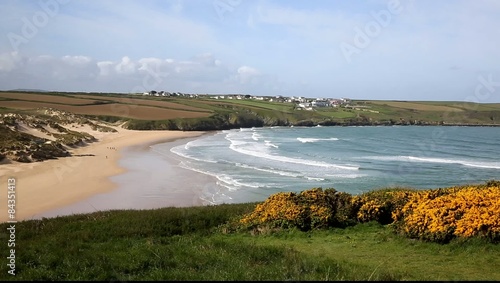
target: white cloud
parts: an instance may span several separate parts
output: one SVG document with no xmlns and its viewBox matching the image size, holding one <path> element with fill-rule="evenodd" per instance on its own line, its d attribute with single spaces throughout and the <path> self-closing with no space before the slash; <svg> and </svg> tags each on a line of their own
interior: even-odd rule
<svg viewBox="0 0 500 283">
<path fill-rule="evenodd" d="M 100 70 L 99 75 L 102 76 L 108 76 L 112 74 L 113 68 L 114 63 L 110 61 L 100 61 L 102 62 L 97 62 L 97 65 Z"/>
<path fill-rule="evenodd" d="M 124 56 L 126 57 L 123 57 L 120 63 L 116 65 L 115 69 L 117 73 L 122 74 L 131 74 L 135 73 L 136 69 L 136 64 L 133 62 L 131 60 L 128 56 Z"/>
<path fill-rule="evenodd" d="M 252 80 L 260 75 L 259 71 L 257 69 L 247 66 L 242 66 L 237 70 L 239 82 L 243 84 L 249 83 L 253 81 Z"/>
<path fill-rule="evenodd" d="M 18 64 L 22 64 L 22 58 L 16 50 L 15 52 L 7 53 L 0 54 L 0 72 L 7 72 L 11 71 L 15 69 L 20 65 Z"/>
<path fill-rule="evenodd" d="M 85 66 L 91 63 L 92 59 L 90 57 L 84 56 L 69 56 L 67 55 L 62 57 L 62 61 L 63 61 L 70 65 L 79 66 Z"/>
<path fill-rule="evenodd" d="M 216 93 L 249 91 L 257 82 L 261 83 L 260 88 L 270 91 L 275 87 L 270 80 L 263 75 L 256 69 L 248 66 L 244 66 L 234 69 L 223 64 L 221 60 L 217 59 L 210 53 L 206 53 L 195 56 L 190 60 L 165 59 L 150 57 L 134 60 L 127 56 L 118 61 L 97 61 L 87 56 L 69 56 L 55 57 L 47 55 L 36 56 L 31 58 L 17 54 L 0 54 L 0 85 L 6 89 L 25 88 L 32 88 L 52 90 L 81 91 L 140 92 L 154 89 L 170 91 L 178 91 L 202 93 L 216 92 Z M 30 79 L 19 79 L 22 77 Z"/>
</svg>

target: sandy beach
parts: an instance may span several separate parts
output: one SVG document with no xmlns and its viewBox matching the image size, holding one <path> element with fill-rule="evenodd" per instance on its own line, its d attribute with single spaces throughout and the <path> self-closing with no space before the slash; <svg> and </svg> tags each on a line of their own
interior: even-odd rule
<svg viewBox="0 0 500 283">
<path fill-rule="evenodd" d="M 7 178 L 16 178 L 16 221 L 30 219 L 35 215 L 72 204 L 97 194 L 109 192 L 117 188 L 117 184 L 111 181 L 110 177 L 123 173 L 125 169 L 118 164 L 123 150 L 128 147 L 137 146 L 147 147 L 149 145 L 161 142 L 173 141 L 182 138 L 196 137 L 205 133 L 203 132 L 159 131 L 134 131 L 116 127 L 117 133 L 106 133 L 94 131 L 90 129 L 78 129 L 94 135 L 98 141 L 70 150 L 73 156 L 40 162 L 30 163 L 13 163 L 0 165 L 0 183 L 2 195 L 0 199 L 4 199 L 5 203 L 0 206 L 0 222 L 8 221 L 8 216 L 6 204 L 7 188 Z"/>
</svg>

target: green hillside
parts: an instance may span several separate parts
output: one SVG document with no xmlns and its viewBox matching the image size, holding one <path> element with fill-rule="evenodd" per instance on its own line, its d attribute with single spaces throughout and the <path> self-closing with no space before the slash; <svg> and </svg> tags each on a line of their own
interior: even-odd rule
<svg viewBox="0 0 500 283">
<path fill-rule="evenodd" d="M 311 110 L 303 110 L 298 103 L 269 101 L 252 99 L 213 99 L 208 96 L 190 97 L 162 97 L 135 95 L 83 93 L 14 93 L 0 92 L 0 112 L 19 111 L 32 111 L 39 107 L 49 107 L 111 122 L 126 122 L 125 128 L 141 130 L 163 129 L 174 130 L 218 130 L 245 127 L 278 126 L 313 126 L 320 125 L 329 126 L 338 125 L 342 126 L 355 125 L 445 125 L 500 126 L 500 103 L 484 104 L 461 102 L 427 101 L 388 101 L 354 100 L 336 107 L 318 107 Z"/>
</svg>

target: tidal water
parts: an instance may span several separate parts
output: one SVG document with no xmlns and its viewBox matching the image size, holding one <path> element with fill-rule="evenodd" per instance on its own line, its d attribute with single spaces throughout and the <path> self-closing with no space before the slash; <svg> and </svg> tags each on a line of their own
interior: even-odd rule
<svg viewBox="0 0 500 283">
<path fill-rule="evenodd" d="M 110 179 L 117 184 L 116 190 L 96 195 L 68 206 L 37 214 L 34 218 L 51 217 L 104 210 L 123 209 L 149 209 L 174 206 L 180 207 L 227 203 L 237 203 L 263 201 L 272 194 L 279 192 L 298 192 L 315 187 L 328 188 L 355 194 L 379 188 L 402 186 L 422 189 L 481 183 L 493 179 L 500 180 L 500 128 L 484 127 L 440 127 L 398 126 L 392 127 L 285 127 L 237 129 L 208 134 L 197 138 L 184 139 L 150 146 L 125 149 L 119 164 L 128 171 Z"/>
<path fill-rule="evenodd" d="M 180 167 L 212 177 L 213 183 L 207 187 L 200 197 L 204 202 L 213 204 L 263 201 L 271 194 L 282 191 L 300 191 L 315 187 L 330 188 L 355 194 L 378 188 L 401 186 L 420 189 L 479 183 L 492 179 L 500 179 L 500 128 L 486 127 L 401 126 L 383 127 L 293 127 L 251 128 L 230 130 L 199 138 L 173 147 L 168 144 L 152 145 L 151 150 L 160 158 L 170 153 L 176 154 Z"/>
</svg>

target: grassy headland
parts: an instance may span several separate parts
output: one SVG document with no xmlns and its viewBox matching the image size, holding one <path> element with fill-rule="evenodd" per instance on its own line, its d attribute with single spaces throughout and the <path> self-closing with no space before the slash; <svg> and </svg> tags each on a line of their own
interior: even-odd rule
<svg viewBox="0 0 500 283">
<path fill-rule="evenodd" d="M 500 104 L 496 103 L 485 104 L 461 102 L 417 101 L 383 101 L 353 100 L 348 104 L 337 107 L 328 107 L 316 108 L 312 111 L 301 110 L 297 103 L 255 100 L 251 99 L 210 99 L 206 97 L 161 97 L 137 95 L 77 93 L 46 93 L 0 92 L 0 112 L 11 111 L 30 111 L 37 108 L 47 107 L 78 114 L 110 122 L 123 121 L 126 128 L 140 130 L 218 130 L 245 127 L 278 126 L 295 126 L 338 125 L 342 126 L 355 125 L 443 125 L 500 126 Z"/>
</svg>

